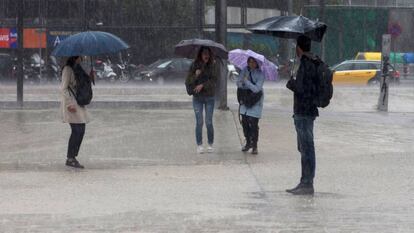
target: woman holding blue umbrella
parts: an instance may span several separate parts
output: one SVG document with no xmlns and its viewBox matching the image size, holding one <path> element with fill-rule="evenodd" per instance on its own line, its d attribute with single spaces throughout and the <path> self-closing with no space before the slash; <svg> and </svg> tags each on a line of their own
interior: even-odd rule
<svg viewBox="0 0 414 233">
<path fill-rule="evenodd" d="M 68 145 L 66 165 L 71 167 L 80 168 L 85 168 L 78 162 L 77 158 L 79 151 L 85 132 L 85 127 L 88 122 L 90 117 L 86 108 L 78 103 L 76 96 L 79 85 L 82 82 L 81 79 L 88 79 L 89 82 L 93 81 L 93 77 L 86 74 L 81 65 L 82 58 L 79 56 L 72 56 L 67 61 L 62 70 L 62 80 L 61 91 L 62 97 L 61 108 L 63 120 L 64 123 L 69 123 L 71 130 L 71 134 Z"/>
<path fill-rule="evenodd" d="M 84 71 L 80 64 L 82 60 L 81 56 L 91 56 L 116 53 L 130 47 L 125 42 L 115 35 L 106 32 L 94 31 L 88 31 L 73 35 L 61 42 L 53 51 L 52 55 L 58 57 L 69 57 L 65 65 L 62 70 L 62 83 L 61 87 L 62 99 L 61 109 L 63 117 L 63 122 L 69 123 L 72 131 L 69 140 L 66 165 L 77 168 L 85 168 L 76 160 L 85 132 L 85 127 L 89 120 L 89 116 L 85 106 L 90 103 L 92 96 L 91 82 L 94 82 L 93 73 L 93 67 L 90 76 Z"/>
<path fill-rule="evenodd" d="M 240 108 L 239 113 L 243 119 L 241 121 L 245 138 L 247 143 L 242 147 L 242 151 L 246 152 L 252 149 L 252 154 L 258 154 L 258 149 L 257 145 L 259 136 L 259 128 L 258 124 L 262 114 L 264 97 L 263 92 L 263 87 L 265 76 L 260 68 L 257 60 L 251 56 L 247 60 L 247 65 L 241 72 L 237 80 L 238 93 L 238 97 L 240 102 Z"/>
</svg>

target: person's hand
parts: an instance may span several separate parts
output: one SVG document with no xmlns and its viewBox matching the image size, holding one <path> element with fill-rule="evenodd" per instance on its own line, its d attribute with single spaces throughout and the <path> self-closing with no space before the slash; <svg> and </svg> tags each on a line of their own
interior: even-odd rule
<svg viewBox="0 0 414 233">
<path fill-rule="evenodd" d="M 92 78 L 90 79 L 94 79 L 95 75 L 95 71 L 92 69 L 89 74 L 89 76 Z"/>
<path fill-rule="evenodd" d="M 76 112 L 76 108 L 74 104 L 70 104 L 70 106 L 69 104 L 67 108 L 69 112 L 74 113 Z"/>
<path fill-rule="evenodd" d="M 242 83 L 245 84 L 247 80 L 248 81 L 249 80 L 249 76 L 247 75 L 245 75 L 242 80 Z"/>
<path fill-rule="evenodd" d="M 241 80 L 241 84 L 244 85 L 245 85 L 246 81 L 248 80 L 248 76 L 246 74 Z"/>
<path fill-rule="evenodd" d="M 197 85 L 194 90 L 195 94 L 196 93 L 202 92 L 201 91 L 203 88 L 203 84 L 199 84 L 201 85 Z"/>
<path fill-rule="evenodd" d="M 196 77 L 197 77 L 203 72 L 199 69 L 197 69 L 195 72 Z"/>
<path fill-rule="evenodd" d="M 93 85 L 95 85 L 96 71 L 92 68 L 89 74 L 89 77 Z"/>
</svg>

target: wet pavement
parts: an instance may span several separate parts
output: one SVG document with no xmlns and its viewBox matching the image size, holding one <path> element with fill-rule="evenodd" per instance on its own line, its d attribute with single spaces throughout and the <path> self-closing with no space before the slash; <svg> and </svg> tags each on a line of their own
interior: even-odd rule
<svg viewBox="0 0 414 233">
<path fill-rule="evenodd" d="M 291 196 L 283 190 L 295 186 L 299 178 L 300 158 L 296 149 L 295 133 L 291 116 L 291 95 L 281 87 L 272 86 L 266 91 L 264 116 L 260 123 L 259 155 L 255 156 L 241 152 L 241 129 L 237 121 L 234 94 L 230 92 L 229 101 L 232 111 L 216 111 L 214 121 L 216 133 L 215 153 L 199 155 L 195 154 L 194 126 L 194 112 L 190 109 L 95 108 L 91 110 L 93 121 L 87 125 L 85 140 L 78 159 L 86 166 L 86 170 L 78 171 L 63 166 L 70 127 L 61 123 L 56 109 L 32 110 L 0 110 L 0 123 L 0 232 L 414 232 L 414 179 L 414 107 L 412 88 L 401 88 L 390 97 L 390 113 L 376 113 L 375 90 L 370 88 L 339 88 L 330 106 L 322 111 L 315 125 L 317 168 L 315 184 L 316 194 L 311 197 Z M 173 100 L 175 94 L 159 94 Z M 189 102 L 188 96 L 179 95 L 182 101 Z"/>
<path fill-rule="evenodd" d="M 183 108 L 192 109 L 191 99 L 187 95 L 183 84 L 179 83 L 161 86 L 155 85 L 143 85 L 139 83 L 115 84 L 111 85 L 107 83 L 98 83 L 94 88 L 94 100 L 90 107 L 95 108 L 137 108 L 141 109 L 155 108 L 170 109 Z M 345 112 L 375 112 L 379 94 L 379 86 L 335 86 L 332 104 L 324 111 Z M 24 91 L 25 109 L 34 109 L 57 108 L 60 100 L 59 87 L 57 84 L 46 84 L 44 85 L 26 85 Z M 414 112 L 414 82 L 390 86 L 389 103 L 389 112 Z M 285 88 L 285 81 L 277 83 L 267 81 L 264 86 L 266 98 L 264 105 L 268 108 L 286 111 L 290 111 L 292 104 L 291 92 Z M 16 89 L 15 84 L 5 84 L 0 83 L 0 109 L 16 109 Z M 236 89 L 234 83 L 228 83 L 228 102 L 230 107 L 237 108 Z"/>
</svg>

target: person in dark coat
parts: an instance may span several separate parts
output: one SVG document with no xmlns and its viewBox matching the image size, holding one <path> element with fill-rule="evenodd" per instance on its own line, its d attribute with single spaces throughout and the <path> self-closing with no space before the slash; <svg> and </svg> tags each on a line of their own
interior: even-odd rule
<svg viewBox="0 0 414 233">
<path fill-rule="evenodd" d="M 315 167 L 316 163 L 315 158 L 314 137 L 313 132 L 314 120 L 319 115 L 317 107 L 314 102 L 315 92 L 315 82 L 317 73 L 315 65 L 312 60 L 313 56 L 310 52 L 311 46 L 311 41 L 308 37 L 300 36 L 297 40 L 296 52 L 297 56 L 300 60 L 300 65 L 295 78 L 292 77 L 287 84 L 287 88 L 294 92 L 294 122 L 297 134 L 297 141 L 298 149 L 301 155 L 301 159 L 302 175 L 299 183 L 295 188 L 286 190 L 287 192 L 298 195 L 308 195 L 314 193 L 313 181 L 315 176 Z"/>
</svg>

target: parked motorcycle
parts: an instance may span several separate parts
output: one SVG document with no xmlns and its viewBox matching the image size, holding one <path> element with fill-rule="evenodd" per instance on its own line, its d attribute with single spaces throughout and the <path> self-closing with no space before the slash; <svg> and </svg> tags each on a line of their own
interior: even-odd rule
<svg viewBox="0 0 414 233">
<path fill-rule="evenodd" d="M 24 78 L 26 80 L 33 83 L 42 83 L 47 81 L 47 79 L 45 73 L 46 69 L 45 68 L 45 63 L 43 59 L 41 59 L 40 55 L 36 53 L 31 56 L 29 60 L 24 60 L 23 64 Z"/>
<path fill-rule="evenodd" d="M 106 81 L 115 82 L 117 78 L 117 74 L 114 71 L 111 64 L 109 59 L 108 58 L 106 62 L 105 62 L 101 60 L 97 60 L 95 66 L 96 77 L 98 81 L 99 80 Z"/>
<path fill-rule="evenodd" d="M 120 64 L 118 64 L 117 63 L 115 72 L 116 72 L 119 78 L 120 82 L 126 83 L 127 82 L 131 80 L 138 81 L 142 80 L 142 78 L 139 74 L 140 69 L 141 71 L 142 66 L 138 66 L 130 62 L 132 56 L 128 53 L 126 59 L 122 59 L 121 54 L 120 57 Z"/>
<path fill-rule="evenodd" d="M 126 83 L 130 80 L 131 76 L 132 75 L 128 72 L 127 67 L 127 65 L 125 64 L 117 64 L 116 66 L 117 68 L 119 80 L 122 83 Z"/>
</svg>

